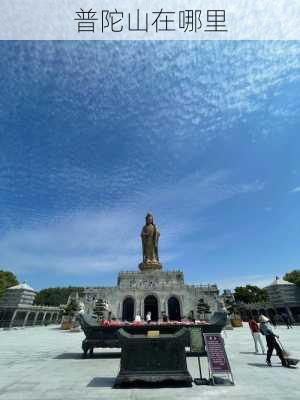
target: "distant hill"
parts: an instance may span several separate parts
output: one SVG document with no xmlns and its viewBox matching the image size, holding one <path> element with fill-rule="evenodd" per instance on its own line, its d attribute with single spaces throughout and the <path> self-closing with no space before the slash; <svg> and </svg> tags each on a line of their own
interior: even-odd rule
<svg viewBox="0 0 300 400">
<path fill-rule="evenodd" d="M 81 296 L 83 295 L 84 288 L 82 287 L 74 287 L 68 286 L 70 287 L 59 287 L 42 289 L 37 295 L 35 299 L 35 305 L 39 305 L 58 306 L 62 304 L 66 304 L 69 297 L 71 293 L 78 292 L 80 297 Z"/>
</svg>

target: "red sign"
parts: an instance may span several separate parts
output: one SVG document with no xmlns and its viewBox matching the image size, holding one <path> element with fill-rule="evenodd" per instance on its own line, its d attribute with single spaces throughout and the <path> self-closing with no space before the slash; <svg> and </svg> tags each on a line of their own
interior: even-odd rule
<svg viewBox="0 0 300 400">
<path fill-rule="evenodd" d="M 207 354 L 209 361 L 210 366 L 212 373 L 231 373 L 231 371 L 229 363 L 225 349 L 223 339 L 220 334 L 216 333 L 211 334 L 207 333 L 208 334 L 204 334 L 204 338 L 206 347 Z"/>
</svg>

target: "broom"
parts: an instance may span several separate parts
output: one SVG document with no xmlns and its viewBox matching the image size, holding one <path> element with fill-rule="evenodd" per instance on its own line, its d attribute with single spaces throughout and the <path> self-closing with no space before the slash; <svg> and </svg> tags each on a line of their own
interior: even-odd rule
<svg viewBox="0 0 300 400">
<path fill-rule="evenodd" d="M 288 358 L 290 355 L 290 354 L 283 346 L 280 340 L 279 339 L 278 337 L 277 340 L 281 348 L 282 352 L 284 358 Z"/>
</svg>

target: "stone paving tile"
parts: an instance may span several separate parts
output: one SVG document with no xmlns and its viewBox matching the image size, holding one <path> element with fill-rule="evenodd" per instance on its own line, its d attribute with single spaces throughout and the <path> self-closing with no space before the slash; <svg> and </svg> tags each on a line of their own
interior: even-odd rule
<svg viewBox="0 0 300 400">
<path fill-rule="evenodd" d="M 298 400 L 300 396 L 300 369 L 285 369 L 280 366 L 277 357 L 273 357 L 273 368 L 265 367 L 265 356 L 253 354 L 253 342 L 248 327 L 238 328 L 233 331 L 228 331 L 225 339 L 227 351 L 236 383 L 235 387 L 222 387 L 194 386 L 190 388 L 138 389 L 111 389 L 112 385 L 119 369 L 119 358 L 99 358 L 97 349 L 95 358 L 81 359 L 81 342 L 84 337 L 83 333 L 72 333 L 62 331 L 56 327 L 46 327 L 6 330 L 0 330 L 0 400 L 72 400 L 77 399 L 96 400 L 136 400 L 145 399 L 150 400 L 187 398 L 187 400 L 198 399 L 208 399 L 235 400 L 239 399 L 256 400 L 276 399 L 283 400 Z M 277 331 L 281 338 L 293 355 L 300 357 L 300 326 L 290 330 L 280 326 Z M 192 377 L 198 377 L 198 371 L 197 360 L 189 358 L 187 364 Z M 202 358 L 203 373 L 207 375 L 206 361 Z M 103 352 L 120 351 L 117 349 L 102 349 Z"/>
</svg>

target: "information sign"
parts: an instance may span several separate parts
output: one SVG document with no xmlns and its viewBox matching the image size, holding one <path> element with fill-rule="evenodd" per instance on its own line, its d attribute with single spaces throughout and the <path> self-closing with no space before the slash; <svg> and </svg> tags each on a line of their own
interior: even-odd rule
<svg viewBox="0 0 300 400">
<path fill-rule="evenodd" d="M 231 370 L 230 366 L 225 349 L 224 345 L 224 341 L 220 333 L 206 333 L 203 334 L 209 363 L 210 369 L 212 375 L 217 374 L 226 374 L 231 375 L 232 379 L 233 384 L 233 379 Z"/>
</svg>

